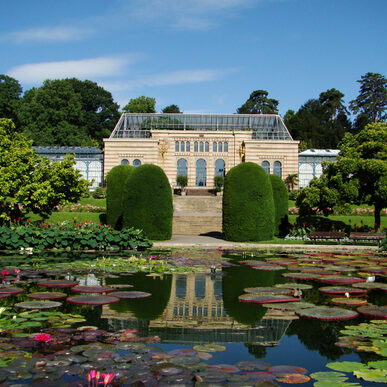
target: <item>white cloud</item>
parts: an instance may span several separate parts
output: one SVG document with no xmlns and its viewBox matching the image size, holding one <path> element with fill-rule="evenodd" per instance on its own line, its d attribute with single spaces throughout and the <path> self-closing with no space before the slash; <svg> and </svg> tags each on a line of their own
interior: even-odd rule
<svg viewBox="0 0 387 387">
<path fill-rule="evenodd" d="M 194 69 L 192 70 L 180 70 L 164 73 L 142 78 L 137 78 L 134 80 L 120 81 L 108 82 L 110 81 L 100 82 L 102 86 L 111 91 L 133 90 L 138 88 L 163 86 L 185 84 L 194 83 L 209 82 L 217 80 L 221 78 L 226 74 L 234 70 L 231 69 L 226 70 L 212 69 Z"/>
<path fill-rule="evenodd" d="M 90 79 L 98 77 L 114 76 L 121 75 L 126 65 L 130 63 L 133 59 L 123 56 L 119 56 L 115 57 L 103 57 L 79 60 L 62 61 L 52 62 L 45 62 L 23 65 L 12 68 L 8 73 L 10 76 L 15 78 L 22 82 L 35 84 L 43 81 L 47 79 L 60 79 L 72 77 L 83 79 Z"/>
<path fill-rule="evenodd" d="M 12 32 L 3 36 L 2 39 L 9 39 L 15 43 L 36 42 L 65 42 L 81 40 L 90 35 L 93 31 L 89 29 L 73 27 L 62 27 L 49 27 L 35 28 L 19 31 Z"/>
</svg>

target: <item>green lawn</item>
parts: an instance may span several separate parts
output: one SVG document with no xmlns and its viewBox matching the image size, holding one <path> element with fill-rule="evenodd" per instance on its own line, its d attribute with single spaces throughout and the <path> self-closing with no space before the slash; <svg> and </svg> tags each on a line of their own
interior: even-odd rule
<svg viewBox="0 0 387 387">
<path fill-rule="evenodd" d="M 82 198 L 79 202 L 80 204 L 85 205 L 89 204 L 95 206 L 106 207 L 106 199 L 95 199 L 91 197 L 87 197 L 89 198 Z"/>
<path fill-rule="evenodd" d="M 72 221 L 75 217 L 77 222 L 78 223 L 79 223 L 87 221 L 94 221 L 92 222 L 97 223 L 101 222 L 100 217 L 103 213 L 89 212 L 91 213 L 85 212 L 56 212 L 52 213 L 47 222 L 54 223 L 66 221 Z"/>
</svg>

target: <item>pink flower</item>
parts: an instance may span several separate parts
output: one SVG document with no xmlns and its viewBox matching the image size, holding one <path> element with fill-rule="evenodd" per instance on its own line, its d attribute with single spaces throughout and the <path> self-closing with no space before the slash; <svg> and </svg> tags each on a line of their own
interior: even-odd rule
<svg viewBox="0 0 387 387">
<path fill-rule="evenodd" d="M 7 270 L 3 270 L 1 273 L 3 277 L 10 274 L 11 273 Z"/>
<path fill-rule="evenodd" d="M 17 276 L 19 274 L 21 270 L 17 268 L 14 268 L 14 271 Z"/>
<path fill-rule="evenodd" d="M 39 341 L 37 342 L 42 342 L 46 343 L 52 340 L 52 337 L 50 335 L 43 333 L 41 333 L 35 336 L 35 340 Z"/>
<path fill-rule="evenodd" d="M 106 386 L 112 381 L 115 376 L 115 374 L 102 374 L 104 385 L 105 386 Z"/>
</svg>

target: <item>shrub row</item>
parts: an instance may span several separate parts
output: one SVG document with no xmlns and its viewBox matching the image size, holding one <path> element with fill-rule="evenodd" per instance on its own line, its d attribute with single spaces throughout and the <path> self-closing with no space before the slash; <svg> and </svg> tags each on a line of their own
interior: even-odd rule
<svg viewBox="0 0 387 387">
<path fill-rule="evenodd" d="M 74 230 L 63 230 L 56 226 L 42 227 L 32 226 L 0 227 L 0 250 L 15 250 L 31 247 L 38 250 L 49 249 L 93 250 L 122 249 L 140 250 L 151 247 L 152 243 L 143 235 L 141 231 L 130 228 L 121 231 L 112 229 L 106 226 L 95 226 L 91 229 L 87 227 L 83 228 L 81 227 Z"/>
</svg>

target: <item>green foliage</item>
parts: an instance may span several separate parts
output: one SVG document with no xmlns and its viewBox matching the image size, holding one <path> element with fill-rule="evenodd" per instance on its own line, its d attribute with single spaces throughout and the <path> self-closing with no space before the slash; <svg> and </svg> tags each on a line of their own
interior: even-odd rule
<svg viewBox="0 0 387 387">
<path fill-rule="evenodd" d="M 269 177 L 263 168 L 254 163 L 242 163 L 234 167 L 227 173 L 224 186 L 223 207 L 223 232 L 225 240 L 236 241 L 254 241 L 269 240 L 273 238 L 274 222 L 275 213 L 273 195 Z"/>
<path fill-rule="evenodd" d="M 273 193 L 275 212 L 274 235 L 279 236 L 285 236 L 287 233 L 289 228 L 288 213 L 288 192 L 285 184 L 279 176 L 275 175 L 269 175 Z"/>
<path fill-rule="evenodd" d="M 74 78 L 58 80 L 46 80 L 41 88 L 33 88 L 25 92 L 21 102 L 20 119 L 24 132 L 34 141 L 34 145 L 49 146 L 53 145 L 66 146 L 102 146 L 102 139 L 110 134 L 119 117 L 118 106 L 113 100 L 111 93 L 91 81 L 83 81 Z"/>
<path fill-rule="evenodd" d="M 106 196 L 106 188 L 102 187 L 97 187 L 92 193 L 92 197 L 95 199 L 104 199 Z"/>
<path fill-rule="evenodd" d="M 3 74 L 0 74 L 0 118 L 6 118 L 11 119 L 18 127 L 18 111 L 20 103 L 20 96 L 22 93 L 22 89 L 18 81 L 15 79 Z"/>
<path fill-rule="evenodd" d="M 224 177 L 221 175 L 218 175 L 214 176 L 214 181 L 215 191 L 219 193 L 224 185 Z"/>
<path fill-rule="evenodd" d="M 278 114 L 278 104 L 279 104 L 278 100 L 268 98 L 268 92 L 264 90 L 256 90 L 251 93 L 249 98 L 242 106 L 237 109 L 237 114 Z"/>
<path fill-rule="evenodd" d="M 134 166 L 124 165 L 119 165 L 114 167 L 110 170 L 106 176 L 106 182 L 107 186 L 106 191 L 107 224 L 117 229 L 121 229 L 122 225 L 123 207 L 123 190 L 125 183 L 127 179 L 134 170 Z"/>
<path fill-rule="evenodd" d="M 173 105 L 170 105 L 166 107 L 161 111 L 164 113 L 181 113 L 180 109 L 179 108 L 176 104 L 171 104 Z"/>
<path fill-rule="evenodd" d="M 381 74 L 368 72 L 356 82 L 360 83 L 360 91 L 358 97 L 350 102 L 350 109 L 356 114 L 358 114 L 356 121 L 362 120 L 363 124 L 374 122 L 382 122 L 386 120 L 387 98 L 387 79 Z M 362 129 L 362 125 L 357 122 L 358 126 Z"/>
<path fill-rule="evenodd" d="M 28 223 L 10 227 L 0 226 L 0 250 L 16 250 L 29 247 L 40 250 L 47 249 L 95 250 L 118 249 L 141 249 L 150 247 L 151 244 L 141 231 L 130 228 L 121 231 L 115 230 L 103 225 L 95 225 L 91 223 L 77 224 L 73 222 L 59 225 L 39 224 Z"/>
<path fill-rule="evenodd" d="M 72 157 L 68 155 L 63 161 L 50 163 L 48 159 L 39 157 L 31 147 L 31 143 L 22 134 L 13 132 L 14 126 L 11 120 L 0 118 L 0 224 L 24 217 L 29 212 L 45 217 L 51 214 L 54 208 L 61 203 L 78 201 L 87 191 L 89 183 L 81 178 L 81 174 L 72 167 L 75 163 Z"/>
<path fill-rule="evenodd" d="M 188 177 L 185 175 L 178 175 L 176 178 L 176 182 L 178 186 L 180 186 L 183 191 L 186 186 L 187 186 L 188 182 Z"/>
<path fill-rule="evenodd" d="M 127 113 L 156 113 L 156 111 L 155 106 L 156 102 L 155 98 L 148 97 L 144 96 L 140 96 L 140 97 L 132 99 L 129 100 L 128 104 L 123 107 L 123 111 Z"/>
<path fill-rule="evenodd" d="M 128 227 L 141 228 L 150 239 L 159 240 L 166 240 L 171 238 L 172 232 L 172 221 L 173 215 L 172 192 L 168 179 L 162 169 L 156 165 L 148 164 L 144 164 L 134 170 L 124 185 L 123 200 L 124 205 L 123 212 L 123 228 Z"/>
<path fill-rule="evenodd" d="M 293 192 L 294 191 L 294 187 L 298 182 L 298 174 L 289 174 L 285 179 L 285 183 L 289 192 Z"/>
<path fill-rule="evenodd" d="M 355 135 L 346 134 L 343 140 L 341 150 L 336 163 L 330 163 L 325 166 L 323 175 L 318 179 L 313 179 L 309 187 L 303 188 L 297 198 L 296 204 L 300 209 L 300 214 L 312 213 L 316 209 L 320 209 L 327 215 L 332 212 L 333 206 L 348 204 L 366 204 L 375 206 L 375 223 L 378 228 L 380 224 L 380 214 L 382 209 L 387 206 L 387 144 L 385 140 L 387 136 L 387 124 L 383 123 L 371 124 Z"/>
</svg>

